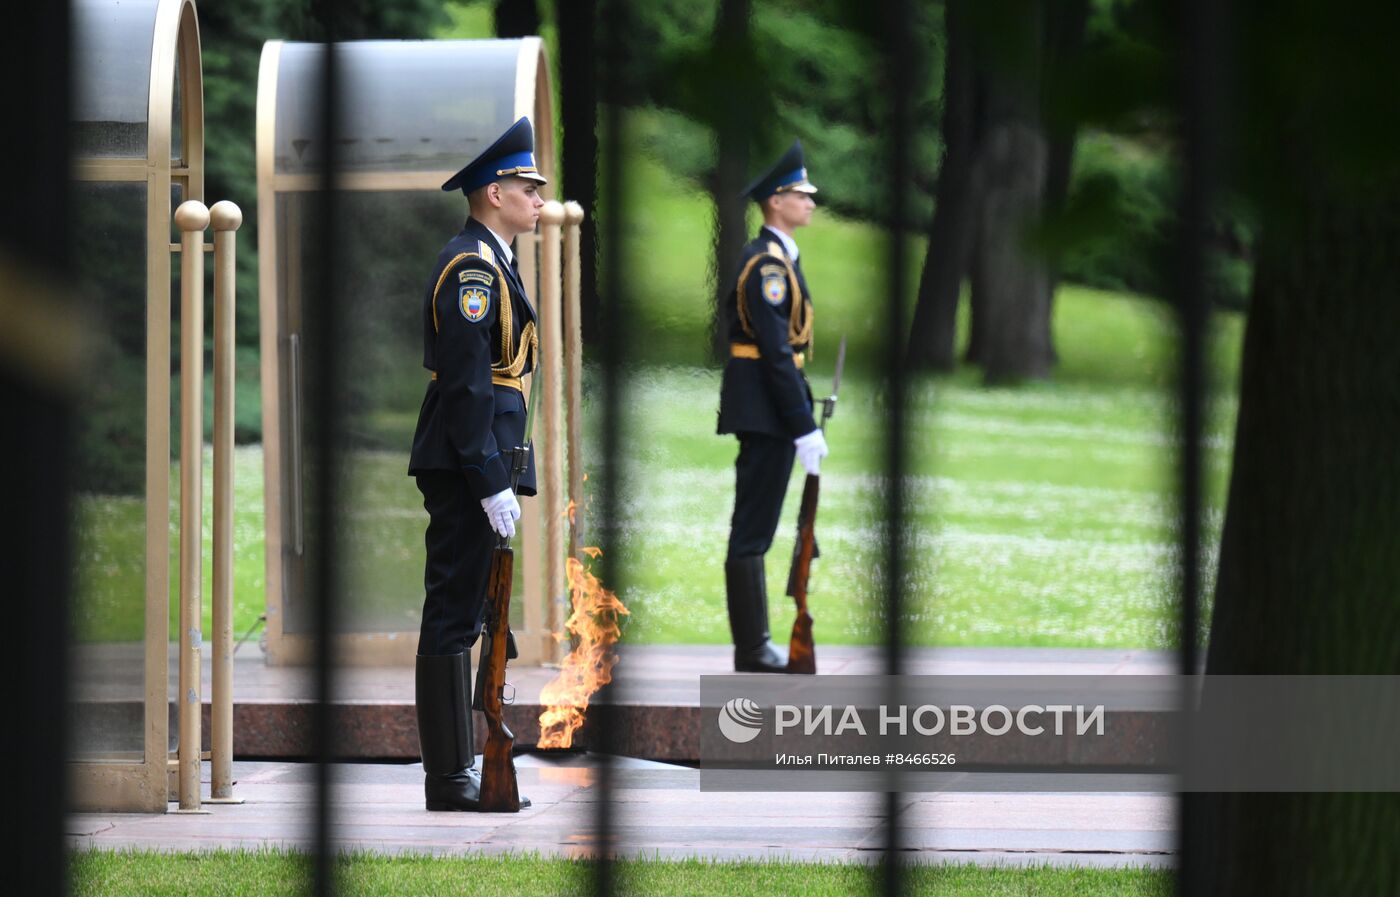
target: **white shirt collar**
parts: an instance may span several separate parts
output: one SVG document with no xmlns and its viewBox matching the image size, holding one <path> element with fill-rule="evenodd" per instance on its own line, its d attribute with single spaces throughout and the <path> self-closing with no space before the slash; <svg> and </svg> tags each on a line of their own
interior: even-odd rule
<svg viewBox="0 0 1400 897">
<path fill-rule="evenodd" d="M 794 239 L 790 236 L 777 229 L 765 224 L 764 228 L 779 239 L 788 255 L 793 261 L 797 260 L 799 253 L 798 247 Z"/>
<path fill-rule="evenodd" d="M 489 232 L 503 252 L 507 265 L 511 264 L 513 260 L 513 252 L 508 241 L 504 239 L 496 232 L 482 222 L 482 226 Z"/>
</svg>

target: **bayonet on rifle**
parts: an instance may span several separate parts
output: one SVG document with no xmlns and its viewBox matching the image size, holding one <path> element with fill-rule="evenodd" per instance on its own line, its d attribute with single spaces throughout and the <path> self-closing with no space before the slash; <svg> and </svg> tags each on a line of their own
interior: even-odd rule
<svg viewBox="0 0 1400 897">
<path fill-rule="evenodd" d="M 843 335 L 839 348 L 833 378 L 832 393 L 822 401 L 823 409 L 820 427 L 824 430 L 826 424 L 834 413 L 843 372 L 846 352 L 846 337 Z"/>
</svg>

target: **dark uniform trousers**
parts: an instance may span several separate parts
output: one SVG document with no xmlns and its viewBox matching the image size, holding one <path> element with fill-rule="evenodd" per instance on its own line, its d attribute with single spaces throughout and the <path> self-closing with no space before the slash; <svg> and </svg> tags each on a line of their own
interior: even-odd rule
<svg viewBox="0 0 1400 897">
<path fill-rule="evenodd" d="M 795 458 L 795 447 L 792 439 L 753 433 L 742 433 L 738 435 L 740 445 L 736 465 L 736 495 L 726 560 L 765 555 L 773 542 Z"/>
<path fill-rule="evenodd" d="M 415 477 L 430 521 L 426 531 L 425 597 L 418 649 L 419 655 L 444 655 L 464 652 L 474 644 L 481 632 L 491 559 L 496 537 L 479 502 L 470 492 L 466 478 L 458 473 L 426 471 Z"/>
</svg>

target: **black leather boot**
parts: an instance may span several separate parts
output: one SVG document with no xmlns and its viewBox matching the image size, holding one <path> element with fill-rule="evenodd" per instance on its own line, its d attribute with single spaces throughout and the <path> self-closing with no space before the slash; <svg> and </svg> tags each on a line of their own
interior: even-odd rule
<svg viewBox="0 0 1400 897">
<path fill-rule="evenodd" d="M 727 560 L 725 568 L 728 611 L 733 642 L 735 646 L 734 667 L 736 672 L 786 673 L 786 656 L 770 642 L 764 559 L 761 555 Z"/>
<path fill-rule="evenodd" d="M 474 811 L 479 809 L 480 774 L 474 767 L 475 758 L 470 709 L 470 667 L 466 653 L 450 655 L 418 655 L 416 666 L 416 705 L 420 748 L 425 774 L 426 809 L 432 811 Z"/>
</svg>

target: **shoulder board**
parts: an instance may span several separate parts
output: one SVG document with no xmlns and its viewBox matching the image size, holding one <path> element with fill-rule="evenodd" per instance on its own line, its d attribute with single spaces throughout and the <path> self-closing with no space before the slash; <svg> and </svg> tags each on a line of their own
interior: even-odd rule
<svg viewBox="0 0 1400 897">
<path fill-rule="evenodd" d="M 776 241 L 770 241 L 767 245 L 767 252 L 770 254 L 775 256 L 780 259 L 785 259 L 786 256 L 780 243 Z"/>
<path fill-rule="evenodd" d="M 485 240 L 478 240 L 478 246 L 479 254 L 486 261 L 494 265 L 496 261 L 494 252 Z"/>
<path fill-rule="evenodd" d="M 464 252 L 456 256 L 448 266 L 447 271 L 456 270 L 458 283 L 478 283 L 489 286 L 494 284 L 498 268 L 490 256 L 475 252 Z M 477 248 L 489 251 L 489 247 L 479 243 Z"/>
</svg>

